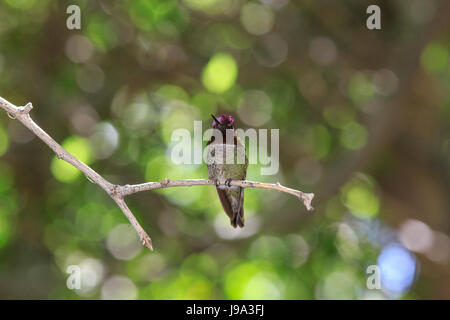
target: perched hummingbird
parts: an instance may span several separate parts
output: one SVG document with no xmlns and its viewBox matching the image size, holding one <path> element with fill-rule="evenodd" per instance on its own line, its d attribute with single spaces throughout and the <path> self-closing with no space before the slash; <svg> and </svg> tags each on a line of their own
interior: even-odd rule
<svg viewBox="0 0 450 320">
<path fill-rule="evenodd" d="M 208 150 L 207 157 L 207 162 L 209 178 L 217 181 L 226 181 L 229 186 L 215 186 L 223 208 L 230 219 L 231 224 L 235 229 L 238 225 L 241 229 L 244 225 L 244 210 L 243 206 L 244 196 L 244 190 L 242 187 L 230 186 L 231 180 L 245 180 L 247 171 L 248 163 L 245 147 L 237 135 L 233 117 L 228 115 L 221 115 L 217 117 L 211 115 L 213 119 L 212 127 L 218 130 L 219 134 L 219 140 L 213 135 L 207 145 Z M 232 138 L 227 140 L 227 133 Z"/>
</svg>

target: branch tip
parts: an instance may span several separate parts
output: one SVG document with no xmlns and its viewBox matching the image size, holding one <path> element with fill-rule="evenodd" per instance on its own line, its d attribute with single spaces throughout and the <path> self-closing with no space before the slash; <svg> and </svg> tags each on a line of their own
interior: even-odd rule
<svg viewBox="0 0 450 320">
<path fill-rule="evenodd" d="M 300 193 L 299 195 L 299 199 L 302 200 L 305 206 L 308 211 L 313 211 L 314 209 L 311 203 L 314 197 L 314 194 L 312 193 Z"/>
<path fill-rule="evenodd" d="M 141 241 L 142 245 L 146 246 L 150 251 L 153 251 L 152 241 L 150 237 L 146 234 L 144 235 L 140 235 L 141 237 Z"/>
<path fill-rule="evenodd" d="M 20 112 L 25 113 L 29 113 L 33 108 L 33 106 L 31 102 L 29 102 L 24 106 L 22 107 L 22 111 Z"/>
</svg>

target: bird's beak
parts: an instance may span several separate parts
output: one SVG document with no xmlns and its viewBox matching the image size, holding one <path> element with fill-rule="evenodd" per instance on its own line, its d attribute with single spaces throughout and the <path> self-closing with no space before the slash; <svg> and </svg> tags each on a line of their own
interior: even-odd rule
<svg viewBox="0 0 450 320">
<path fill-rule="evenodd" d="M 211 116 L 218 125 L 221 125 L 220 121 L 212 114 L 211 115 Z"/>
</svg>

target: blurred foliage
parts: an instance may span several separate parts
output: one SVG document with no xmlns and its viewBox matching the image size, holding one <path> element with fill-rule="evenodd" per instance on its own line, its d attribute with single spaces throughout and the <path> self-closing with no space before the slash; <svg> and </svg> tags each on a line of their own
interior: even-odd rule
<svg viewBox="0 0 450 320">
<path fill-rule="evenodd" d="M 275 176 L 260 176 L 261 163 L 249 166 L 248 180 L 276 182 L 316 194 L 313 214 L 307 213 L 298 200 L 286 194 L 255 189 L 245 191 L 246 228 L 233 230 L 212 187 L 171 188 L 134 195 L 126 201 L 154 242 L 155 252 L 145 250 L 123 214 L 103 191 L 71 166 L 62 161 L 15 120 L 0 115 L 0 298 L 107 299 L 306 299 L 450 298 L 449 200 L 450 182 L 450 22 L 448 0 L 395 0 L 381 2 L 382 30 L 368 30 L 365 23 L 368 1 L 215 0 L 54 1 L 44 0 L 7 0 L 0 3 L 0 95 L 18 105 L 33 102 L 32 118 L 58 142 L 113 183 L 126 184 L 169 179 L 207 178 L 206 165 L 175 165 L 170 159 L 173 130 L 183 128 L 193 132 L 193 121 L 203 121 L 203 131 L 211 126 L 210 114 L 233 114 L 239 127 L 280 129 L 280 170 Z M 81 30 L 66 29 L 66 7 L 75 3 L 81 7 Z M 382 289 L 373 291 L 366 287 L 368 265 L 378 264 L 382 272 Z M 69 265 L 78 265 L 82 271 L 81 290 L 69 290 L 66 285 Z"/>
</svg>

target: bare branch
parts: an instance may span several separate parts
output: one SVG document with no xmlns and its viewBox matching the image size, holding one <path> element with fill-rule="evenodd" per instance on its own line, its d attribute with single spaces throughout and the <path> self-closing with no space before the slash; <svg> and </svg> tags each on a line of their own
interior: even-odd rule
<svg viewBox="0 0 450 320">
<path fill-rule="evenodd" d="M 29 115 L 33 105 L 29 103 L 23 107 L 19 107 L 14 105 L 1 97 L 0 98 L 0 107 L 2 108 L 8 113 L 10 117 L 18 120 L 23 124 L 54 151 L 58 158 L 67 162 L 85 174 L 85 176 L 105 190 L 118 205 L 133 226 L 137 232 L 142 243 L 152 250 L 152 246 L 150 238 L 148 235 L 140 225 L 126 204 L 122 197 L 115 192 L 116 186 L 105 179 L 90 167 L 72 155 L 61 146 L 34 122 Z"/>
<path fill-rule="evenodd" d="M 210 185 L 225 186 L 238 186 L 244 188 L 255 188 L 275 190 L 291 194 L 299 198 L 308 210 L 313 210 L 311 203 L 314 193 L 304 193 L 300 191 L 283 186 L 278 182 L 274 184 L 241 180 L 232 180 L 229 184 L 225 181 L 216 181 L 208 179 L 200 179 L 170 180 L 166 178 L 159 182 L 149 182 L 141 184 L 129 185 L 122 186 L 113 184 L 108 181 L 90 167 L 68 152 L 35 123 L 31 118 L 29 114 L 33 107 L 31 103 L 28 103 L 24 106 L 16 106 L 0 96 L 0 107 L 6 111 L 11 118 L 19 120 L 24 125 L 53 150 L 58 158 L 70 164 L 85 174 L 85 176 L 105 190 L 108 194 L 116 203 L 135 229 L 138 234 L 143 245 L 153 250 L 151 239 L 138 222 L 124 200 L 125 196 L 140 192 L 149 190 L 174 187 Z"/>
<path fill-rule="evenodd" d="M 129 220 L 139 235 L 141 240 L 142 244 L 149 248 L 151 250 L 153 250 L 152 242 L 151 239 L 145 231 L 140 225 L 125 202 L 123 198 L 118 196 L 114 196 L 113 198 L 114 200 Z"/>
<path fill-rule="evenodd" d="M 166 178 L 159 182 L 149 182 L 141 184 L 118 186 L 117 192 L 123 196 L 124 196 L 140 192 L 163 188 L 190 186 L 212 185 L 216 185 L 216 181 L 208 179 L 197 179 L 171 180 Z M 283 186 L 278 182 L 274 184 L 242 180 L 233 180 L 228 184 L 231 186 L 236 186 L 244 188 L 255 188 L 275 190 L 291 194 L 299 198 L 304 204 L 308 211 L 313 210 L 311 202 L 314 197 L 314 193 L 304 193 L 301 191 Z M 229 185 L 224 181 L 217 181 L 217 185 L 222 186 Z"/>
</svg>

